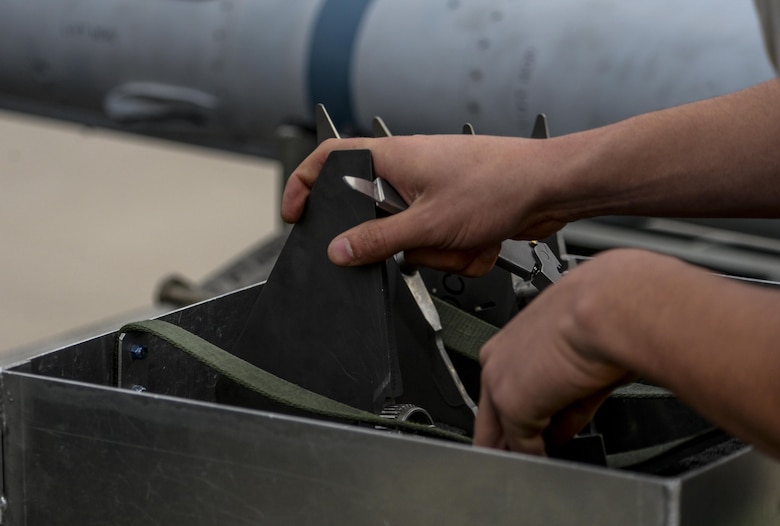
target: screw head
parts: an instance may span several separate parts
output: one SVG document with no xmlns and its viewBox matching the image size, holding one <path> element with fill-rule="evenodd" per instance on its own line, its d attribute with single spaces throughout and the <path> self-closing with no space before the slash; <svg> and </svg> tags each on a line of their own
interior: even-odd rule
<svg viewBox="0 0 780 526">
<path fill-rule="evenodd" d="M 129 351 L 131 359 L 136 360 L 142 360 L 146 358 L 148 354 L 148 350 L 147 347 L 138 344 L 134 344 L 130 347 Z"/>
</svg>

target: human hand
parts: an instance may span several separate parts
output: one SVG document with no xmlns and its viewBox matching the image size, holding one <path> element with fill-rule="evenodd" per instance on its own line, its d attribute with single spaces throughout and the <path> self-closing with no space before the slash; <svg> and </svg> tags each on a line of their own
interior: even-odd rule
<svg viewBox="0 0 780 526">
<path fill-rule="evenodd" d="M 408 209 L 398 214 L 359 225 L 337 237 L 328 248 L 330 260 L 339 265 L 359 265 L 382 260 L 404 250 L 407 262 L 466 275 L 482 275 L 492 268 L 503 240 L 511 237 L 529 239 L 541 238 L 561 228 L 565 221 L 553 217 L 543 205 L 550 174 L 542 172 L 554 163 L 543 163 L 548 155 L 541 145 L 547 142 L 493 136 L 404 136 L 376 139 L 334 139 L 324 142 L 292 174 L 286 186 L 282 202 L 282 218 L 288 222 L 296 222 L 302 213 L 306 199 L 330 152 L 339 149 L 371 149 L 375 174 L 390 182 L 410 205 Z"/>
<path fill-rule="evenodd" d="M 482 367 L 481 392 L 474 436 L 474 445 L 545 455 L 546 445 L 558 446 L 566 442 L 589 422 L 597 409 L 615 387 L 631 380 L 634 375 L 626 368 L 612 361 L 593 340 L 590 323 L 600 323 L 599 302 L 593 298 L 601 291 L 612 292 L 604 281 L 624 269 L 627 255 L 617 251 L 597 258 L 575 268 L 526 307 L 494 337 L 486 343 L 480 353 Z"/>
</svg>

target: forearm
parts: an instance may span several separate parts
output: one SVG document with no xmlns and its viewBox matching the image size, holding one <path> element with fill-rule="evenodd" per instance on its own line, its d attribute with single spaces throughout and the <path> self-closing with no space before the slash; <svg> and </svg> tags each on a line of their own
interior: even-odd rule
<svg viewBox="0 0 780 526">
<path fill-rule="evenodd" d="M 643 115 L 606 127 L 553 139 L 550 145 L 551 156 L 558 156 L 557 171 L 552 173 L 547 195 L 550 214 L 565 221 L 600 215 L 710 216 L 780 217 L 780 112 L 780 81 L 773 80 L 752 88 L 730 95 Z"/>
<path fill-rule="evenodd" d="M 584 290 L 577 317 L 577 345 L 587 354 L 621 365 L 670 389 L 717 425 L 780 458 L 780 417 L 776 406 L 780 396 L 780 362 L 778 354 L 780 345 L 780 293 L 714 276 L 709 273 L 668 257 L 632 251 L 622 251 L 605 256 L 613 259 L 601 267 L 622 269 L 631 286 L 620 286 L 621 275 L 603 276 Z"/>
</svg>

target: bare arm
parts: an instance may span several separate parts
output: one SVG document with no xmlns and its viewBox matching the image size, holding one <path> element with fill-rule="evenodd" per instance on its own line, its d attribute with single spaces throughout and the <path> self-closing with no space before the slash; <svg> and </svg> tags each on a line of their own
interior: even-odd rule
<svg viewBox="0 0 780 526">
<path fill-rule="evenodd" d="M 773 80 L 730 95 L 639 116 L 613 125 L 563 138 L 570 153 L 568 165 L 560 172 L 553 188 L 567 187 L 573 190 L 553 205 L 563 220 L 610 214 L 633 215 L 720 217 L 780 217 L 780 81 Z"/>
<path fill-rule="evenodd" d="M 411 205 L 407 211 L 392 217 L 365 223 L 343 234 L 330 246 L 330 258 L 339 265 L 362 264 L 382 259 L 406 249 L 409 261 L 468 274 L 482 274 L 492 266 L 499 242 L 509 237 L 531 239 L 543 236 L 576 219 L 607 214 L 639 215 L 779 217 L 780 209 L 780 82 L 773 80 L 738 93 L 632 118 L 603 128 L 542 141 L 502 137 L 476 136 L 422 136 L 326 141 L 293 173 L 284 192 L 282 218 L 293 223 L 298 219 L 310 189 L 329 153 L 333 149 L 371 148 L 377 173 L 395 185 Z"/>
</svg>

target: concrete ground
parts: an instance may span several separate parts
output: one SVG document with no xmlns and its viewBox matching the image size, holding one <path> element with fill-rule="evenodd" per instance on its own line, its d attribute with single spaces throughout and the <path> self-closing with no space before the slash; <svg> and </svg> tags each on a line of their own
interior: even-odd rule
<svg viewBox="0 0 780 526">
<path fill-rule="evenodd" d="M 108 323 L 132 319 L 150 311 L 159 281 L 174 272 L 198 282 L 278 228 L 278 167 L 275 162 L 4 112 L 0 112 L 0 357 L 46 346 L 52 340 L 68 341 Z"/>
</svg>

